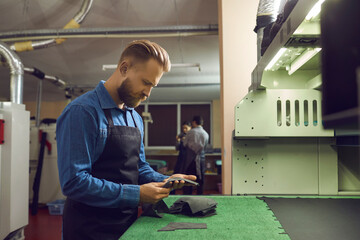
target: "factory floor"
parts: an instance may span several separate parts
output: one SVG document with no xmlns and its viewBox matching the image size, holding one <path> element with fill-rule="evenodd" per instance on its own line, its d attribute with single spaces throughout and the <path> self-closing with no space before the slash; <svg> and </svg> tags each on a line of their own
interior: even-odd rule
<svg viewBox="0 0 360 240">
<path fill-rule="evenodd" d="M 46 205 L 39 207 L 37 215 L 31 215 L 31 211 L 29 211 L 29 224 L 25 228 L 25 239 L 28 240 L 60 240 L 61 236 L 62 216 L 56 215 L 50 215 L 48 209 Z M 219 191 L 208 190 L 204 190 L 204 195 L 219 194 Z M 176 194 L 182 194 L 182 190 L 177 190 Z"/>
</svg>

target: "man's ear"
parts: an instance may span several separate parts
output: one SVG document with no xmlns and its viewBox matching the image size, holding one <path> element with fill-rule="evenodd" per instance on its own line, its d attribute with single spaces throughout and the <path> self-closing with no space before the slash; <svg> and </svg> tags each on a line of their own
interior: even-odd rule
<svg viewBox="0 0 360 240">
<path fill-rule="evenodd" d="M 123 61 L 119 66 L 119 70 L 121 75 L 124 76 L 126 75 L 129 69 L 129 63 L 127 61 Z"/>
</svg>

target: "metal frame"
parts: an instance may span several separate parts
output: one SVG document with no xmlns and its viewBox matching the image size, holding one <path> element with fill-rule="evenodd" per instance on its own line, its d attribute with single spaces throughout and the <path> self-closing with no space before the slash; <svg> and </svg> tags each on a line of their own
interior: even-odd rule
<svg viewBox="0 0 360 240">
<path fill-rule="evenodd" d="M 338 195 L 337 152 L 329 146 L 334 143 L 334 138 L 270 138 L 268 139 L 233 139 L 232 164 L 232 194 L 300 194 L 323 195 Z"/>
<path fill-rule="evenodd" d="M 8 234 L 19 229 L 20 229 L 28 224 L 28 203 L 29 165 L 29 147 L 30 113 L 24 109 L 26 105 L 8 102 L 0 102 L 0 114 L 6 123 L 4 134 L 5 141 L 3 145 L 0 145 L 0 231 L 0 239 L 4 239 Z"/>
<path fill-rule="evenodd" d="M 321 105 L 321 94 L 318 90 L 300 89 L 268 89 L 249 92 L 235 107 L 235 137 L 245 138 L 254 137 L 327 137 L 334 136 L 334 130 L 324 130 L 322 126 Z M 304 105 L 307 100 L 308 112 Z M 316 111 L 313 107 L 313 103 L 316 103 Z M 298 107 L 296 107 L 296 101 L 298 101 Z M 307 124 L 306 122 L 307 115 Z"/>
</svg>

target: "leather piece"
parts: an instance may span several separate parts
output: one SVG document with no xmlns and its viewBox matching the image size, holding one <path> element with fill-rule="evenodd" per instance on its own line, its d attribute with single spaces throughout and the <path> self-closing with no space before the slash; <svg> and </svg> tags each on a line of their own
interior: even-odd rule
<svg viewBox="0 0 360 240">
<path fill-rule="evenodd" d="M 175 181 L 179 181 L 183 180 L 186 183 L 191 184 L 195 186 L 198 186 L 199 184 L 199 183 L 186 179 L 179 177 L 173 177 L 175 178 L 171 178 L 164 184 L 163 188 L 167 188 L 171 187 L 171 184 L 170 183 Z"/>
<path fill-rule="evenodd" d="M 174 202 L 174 203 L 169 209 L 171 214 L 181 213 L 186 215 L 202 217 L 215 215 L 216 214 L 216 210 L 215 209 L 217 205 L 217 202 L 212 199 L 208 198 L 200 197 L 183 197 Z"/>
<path fill-rule="evenodd" d="M 155 204 L 142 204 L 143 212 L 142 216 L 147 216 L 160 218 L 164 217 L 162 213 L 170 213 L 169 210 L 168 206 L 166 204 L 162 199 Z"/>
<path fill-rule="evenodd" d="M 179 222 L 170 222 L 168 225 L 158 230 L 159 231 L 173 231 L 183 229 L 207 229 L 207 224 L 205 223 L 197 223 Z"/>
</svg>

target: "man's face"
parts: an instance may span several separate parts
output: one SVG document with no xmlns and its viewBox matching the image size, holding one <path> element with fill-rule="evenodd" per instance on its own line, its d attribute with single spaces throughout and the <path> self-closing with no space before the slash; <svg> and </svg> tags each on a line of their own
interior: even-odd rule
<svg viewBox="0 0 360 240">
<path fill-rule="evenodd" d="M 159 82 L 163 74 L 163 68 L 155 59 L 151 59 L 144 63 L 139 63 L 133 66 L 127 70 L 126 75 L 126 79 L 122 83 L 118 89 L 118 94 L 121 101 L 125 103 L 126 106 L 131 107 L 137 107 L 141 102 L 146 100 L 150 95 L 152 88 L 156 86 Z"/>
</svg>

